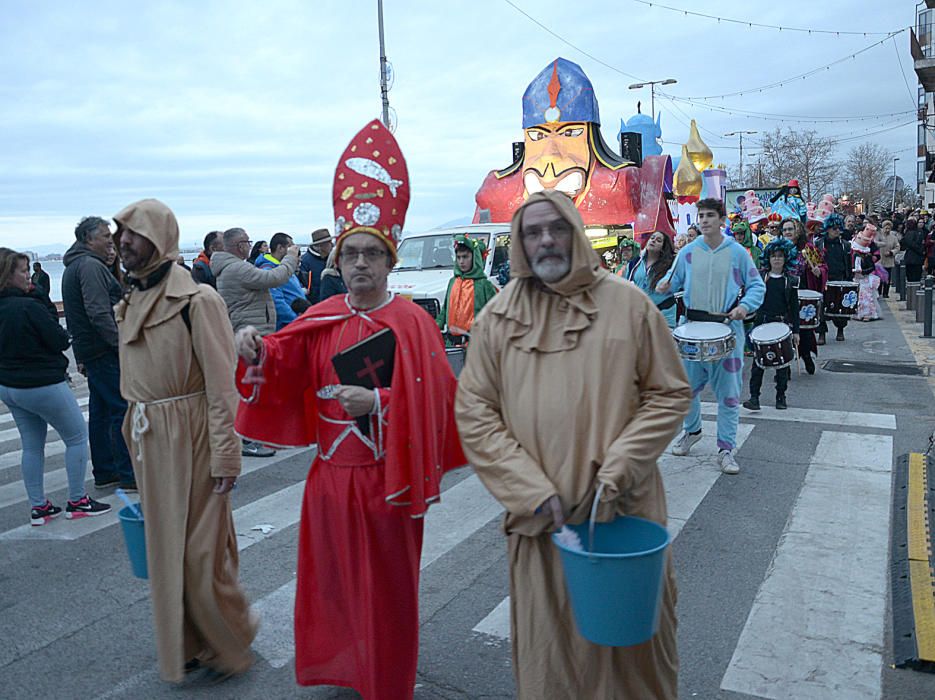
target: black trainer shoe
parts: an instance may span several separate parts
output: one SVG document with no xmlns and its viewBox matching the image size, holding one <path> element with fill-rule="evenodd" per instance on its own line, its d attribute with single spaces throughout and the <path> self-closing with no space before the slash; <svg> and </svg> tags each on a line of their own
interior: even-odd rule
<svg viewBox="0 0 935 700">
<path fill-rule="evenodd" d="M 62 514 L 62 508 L 53 505 L 48 499 L 45 504 L 39 507 L 33 506 L 31 510 L 31 526 L 41 526 Z"/>
<path fill-rule="evenodd" d="M 836 341 L 844 341 L 845 339 L 844 332 L 843 328 L 839 329 L 838 330 L 836 336 Z"/>
<path fill-rule="evenodd" d="M 784 395 L 777 395 L 776 400 L 776 409 L 782 410 L 786 410 L 787 406 L 786 399 Z"/>
<path fill-rule="evenodd" d="M 119 487 L 123 490 L 130 493 L 134 493 L 138 492 L 138 488 L 135 480 L 131 481 L 119 481 Z"/>
<path fill-rule="evenodd" d="M 742 406 L 748 410 L 757 411 L 761 410 L 761 408 L 758 397 L 752 397 L 748 400 L 743 402 Z"/>
<path fill-rule="evenodd" d="M 92 517 L 105 514 L 111 510 L 111 505 L 93 500 L 87 494 L 77 501 L 67 501 L 65 515 L 66 519 L 76 519 L 86 517 Z"/>
</svg>

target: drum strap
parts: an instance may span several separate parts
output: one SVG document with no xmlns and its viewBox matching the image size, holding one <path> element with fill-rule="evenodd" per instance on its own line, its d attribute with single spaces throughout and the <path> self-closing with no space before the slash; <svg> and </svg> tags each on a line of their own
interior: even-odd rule
<svg viewBox="0 0 935 700">
<path fill-rule="evenodd" d="M 687 309 L 686 315 L 689 321 L 723 323 L 727 321 L 727 314 L 717 314 L 695 309 Z"/>
<path fill-rule="evenodd" d="M 676 299 L 673 297 L 669 297 L 664 300 L 656 304 L 657 308 L 662 311 L 666 310 L 672 307 L 676 304 Z"/>
</svg>

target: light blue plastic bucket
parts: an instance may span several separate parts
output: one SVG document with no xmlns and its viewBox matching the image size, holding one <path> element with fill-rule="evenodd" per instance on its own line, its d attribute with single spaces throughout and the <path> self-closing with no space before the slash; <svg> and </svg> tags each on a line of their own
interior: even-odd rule
<svg viewBox="0 0 935 700">
<path fill-rule="evenodd" d="M 144 528 L 144 522 L 141 514 L 137 511 L 136 507 L 124 506 L 118 513 L 130 562 L 133 575 L 141 579 L 148 579 L 148 570 L 146 558 L 146 548 Z"/>
<path fill-rule="evenodd" d="M 570 549 L 559 542 L 554 534 L 553 541 L 559 549 L 569 596 L 578 630 L 583 637 L 596 644 L 607 646 L 630 646 L 643 643 L 652 638 L 658 628 L 664 582 L 665 558 L 670 539 L 667 530 L 656 522 L 633 516 L 622 516 L 609 523 L 593 523 L 593 509 L 590 524 L 568 525 L 578 536 L 586 551 Z"/>
</svg>

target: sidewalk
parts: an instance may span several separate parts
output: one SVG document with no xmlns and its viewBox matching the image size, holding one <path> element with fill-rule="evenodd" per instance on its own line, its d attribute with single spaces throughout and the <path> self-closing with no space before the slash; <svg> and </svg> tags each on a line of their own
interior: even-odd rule
<svg viewBox="0 0 935 700">
<path fill-rule="evenodd" d="M 929 368 L 927 380 L 930 389 L 935 396 L 935 338 L 922 338 L 923 324 L 915 322 L 915 311 L 906 311 L 906 302 L 900 302 L 894 288 L 889 299 L 881 299 L 881 304 L 888 308 L 892 317 L 897 323 L 918 366 Z"/>
</svg>

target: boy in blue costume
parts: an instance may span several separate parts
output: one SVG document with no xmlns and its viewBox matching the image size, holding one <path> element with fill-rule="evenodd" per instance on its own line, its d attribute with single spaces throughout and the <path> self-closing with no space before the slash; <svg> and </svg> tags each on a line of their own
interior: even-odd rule
<svg viewBox="0 0 935 700">
<path fill-rule="evenodd" d="M 717 428 L 718 461 L 723 474 L 738 474 L 739 468 L 733 454 L 735 448 L 742 386 L 743 353 L 745 340 L 743 320 L 758 309 L 764 299 L 765 285 L 745 247 L 721 233 L 725 218 L 724 203 L 718 199 L 708 198 L 697 202 L 697 223 L 703 235 L 682 249 L 667 280 L 658 283 L 657 292 L 683 292 L 689 320 L 710 315 L 728 320 L 735 337 L 735 347 L 730 355 L 716 362 L 683 361 L 693 392 L 691 409 L 684 422 L 684 432 L 673 448 L 672 453 L 684 457 L 701 438 L 701 413 L 700 394 L 709 381 L 718 403 Z"/>
</svg>

